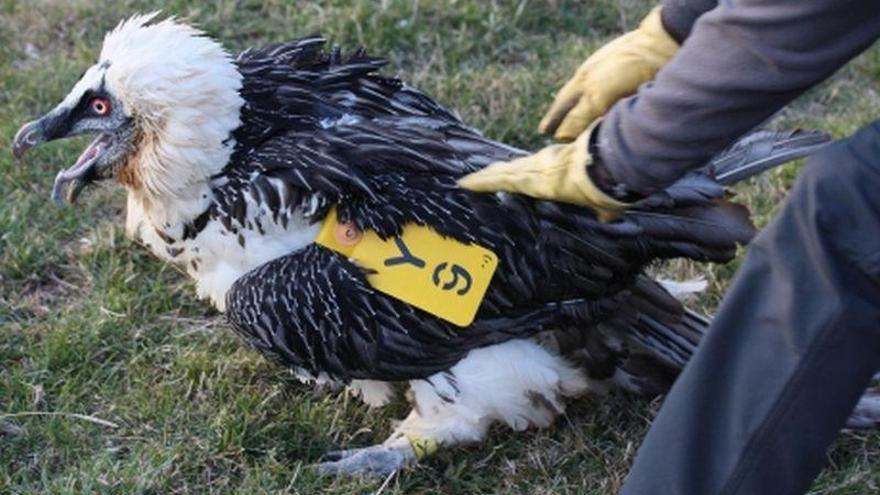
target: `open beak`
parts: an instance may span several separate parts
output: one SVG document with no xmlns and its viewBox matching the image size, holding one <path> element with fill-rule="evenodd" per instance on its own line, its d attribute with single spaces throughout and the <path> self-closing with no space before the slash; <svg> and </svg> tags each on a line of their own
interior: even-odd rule
<svg viewBox="0 0 880 495">
<path fill-rule="evenodd" d="M 29 122 L 20 128 L 16 134 L 14 139 L 12 148 L 13 154 L 16 159 L 21 159 L 28 150 L 46 141 L 45 135 L 40 120 Z"/>
<path fill-rule="evenodd" d="M 58 173 L 55 179 L 52 192 L 52 200 L 61 207 L 64 203 L 64 199 L 73 205 L 85 185 L 102 178 L 98 165 L 101 157 L 111 144 L 112 138 L 110 134 L 102 133 L 95 138 L 82 153 L 73 166 Z"/>
<path fill-rule="evenodd" d="M 52 192 L 52 198 L 57 205 L 62 206 L 65 200 L 70 203 L 74 203 L 84 187 L 91 182 L 105 178 L 107 174 L 106 165 L 107 160 L 105 155 L 114 143 L 114 134 L 101 131 L 82 153 L 73 166 L 58 173 L 55 180 Z M 13 155 L 20 160 L 28 150 L 45 142 L 63 138 L 73 135 L 69 132 L 63 122 L 67 117 L 66 113 L 54 111 L 41 118 L 27 123 L 16 133 L 12 147 Z"/>
</svg>

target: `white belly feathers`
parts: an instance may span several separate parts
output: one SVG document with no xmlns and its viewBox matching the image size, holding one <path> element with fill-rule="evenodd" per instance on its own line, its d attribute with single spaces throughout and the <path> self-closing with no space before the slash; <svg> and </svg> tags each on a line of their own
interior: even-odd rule
<svg viewBox="0 0 880 495">
<path fill-rule="evenodd" d="M 271 217 L 253 204 L 249 204 L 249 218 L 260 225 L 260 229 L 235 226 L 232 232 L 218 220 L 209 220 L 202 231 L 193 239 L 182 239 L 183 227 L 179 225 L 170 227 L 157 226 L 157 222 L 144 212 L 137 202 L 129 200 L 126 225 L 129 236 L 144 243 L 154 254 L 185 269 L 196 281 L 199 298 L 208 298 L 218 310 L 225 311 L 225 296 L 232 284 L 245 273 L 271 260 L 294 252 L 313 242 L 321 224 L 309 224 L 300 212 L 295 211 L 290 214 L 286 227 L 274 222 Z"/>
</svg>

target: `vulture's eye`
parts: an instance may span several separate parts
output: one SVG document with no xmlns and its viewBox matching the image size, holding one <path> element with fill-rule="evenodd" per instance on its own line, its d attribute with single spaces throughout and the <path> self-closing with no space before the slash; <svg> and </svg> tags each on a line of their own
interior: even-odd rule
<svg viewBox="0 0 880 495">
<path fill-rule="evenodd" d="M 109 100 L 105 98 L 97 97 L 92 99 L 90 103 L 90 107 L 92 111 L 95 115 L 102 116 L 109 114 L 111 107 Z"/>
</svg>

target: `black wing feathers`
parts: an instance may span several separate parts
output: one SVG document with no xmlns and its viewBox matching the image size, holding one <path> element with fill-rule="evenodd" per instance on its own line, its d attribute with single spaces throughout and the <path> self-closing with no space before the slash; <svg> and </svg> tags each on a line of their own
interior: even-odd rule
<svg viewBox="0 0 880 495">
<path fill-rule="evenodd" d="M 334 203 L 341 218 L 385 237 L 397 235 L 408 222 L 428 225 L 445 236 L 489 247 L 499 256 L 499 267 L 473 325 L 463 330 L 371 289 L 360 269 L 339 255 L 315 244 L 268 263 L 238 279 L 227 295 L 228 315 L 235 328 L 259 350 L 288 364 L 343 379 L 360 378 L 386 380 L 422 378 L 451 367 L 471 349 L 558 328 L 587 330 L 604 321 L 603 331 L 671 366 L 680 365 L 691 350 L 689 335 L 695 327 L 680 304 L 640 273 L 654 259 L 680 256 L 719 261 L 731 258 L 737 244 L 748 241 L 753 231 L 746 211 L 727 202 L 711 167 L 650 198 L 618 222 L 604 225 L 588 209 L 511 195 L 475 194 L 457 188 L 456 179 L 491 162 L 522 156 L 523 152 L 485 138 L 430 98 L 396 80 L 375 75 L 384 62 L 359 51 L 345 57 L 338 50 L 324 51 L 324 39 L 312 37 L 242 53 L 236 60 L 244 77 L 242 125 L 234 134 L 238 146 L 216 192 L 218 208 L 228 225 L 244 224 L 247 194 L 273 213 L 273 221 L 286 222 L 287 207 L 298 207 L 311 221 L 320 221 Z M 744 176 L 756 169 L 741 157 L 756 154 L 732 153 L 716 168 L 731 176 Z M 776 147 L 790 156 L 790 146 Z"/>
</svg>

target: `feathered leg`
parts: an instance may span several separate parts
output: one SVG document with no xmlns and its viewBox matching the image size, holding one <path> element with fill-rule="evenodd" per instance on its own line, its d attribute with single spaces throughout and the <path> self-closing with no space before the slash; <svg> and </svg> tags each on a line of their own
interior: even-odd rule
<svg viewBox="0 0 880 495">
<path fill-rule="evenodd" d="M 372 380 L 352 380 L 347 387 L 348 392 L 362 401 L 369 406 L 374 408 L 386 405 L 394 397 L 394 390 L 391 383 L 387 382 Z"/>
<path fill-rule="evenodd" d="M 369 447 L 331 453 L 329 461 L 319 464 L 316 469 L 322 474 L 357 473 L 388 474 L 433 452 L 439 447 L 479 441 L 484 438 L 490 425 L 496 421 L 501 421 L 517 431 L 532 427 L 547 427 L 564 409 L 565 398 L 580 396 L 587 390 L 587 382 L 581 371 L 551 351 L 532 341 L 517 340 L 472 351 L 449 371 L 436 374 L 423 380 L 412 380 L 410 392 L 413 409 L 383 444 Z"/>
</svg>

